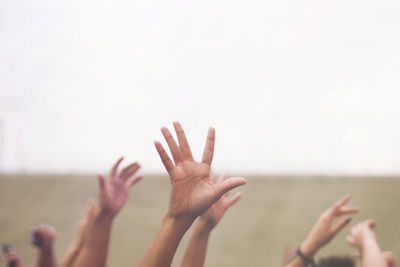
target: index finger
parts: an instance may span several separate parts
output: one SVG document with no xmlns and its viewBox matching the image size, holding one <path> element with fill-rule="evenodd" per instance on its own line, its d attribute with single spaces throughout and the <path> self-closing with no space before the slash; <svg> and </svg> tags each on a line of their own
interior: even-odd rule
<svg viewBox="0 0 400 267">
<path fill-rule="evenodd" d="M 351 195 L 347 194 L 346 195 L 335 202 L 328 210 L 329 214 L 332 215 L 336 214 L 339 209 L 345 204 L 349 201 Z"/>
</svg>

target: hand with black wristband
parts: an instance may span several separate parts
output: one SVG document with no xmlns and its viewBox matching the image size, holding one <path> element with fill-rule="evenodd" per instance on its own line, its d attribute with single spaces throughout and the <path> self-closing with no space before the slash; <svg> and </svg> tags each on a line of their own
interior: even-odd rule
<svg viewBox="0 0 400 267">
<path fill-rule="evenodd" d="M 336 202 L 323 213 L 322 213 L 306 239 L 300 245 L 295 256 L 286 265 L 286 267 L 305 267 L 309 265 L 315 266 L 313 259 L 315 254 L 325 245 L 329 243 L 336 235 L 343 228 L 350 222 L 351 218 L 348 214 L 353 214 L 358 212 L 358 208 L 351 205 L 347 204 L 350 198 L 348 194 Z M 341 217 L 336 223 L 334 223 L 335 219 Z"/>
</svg>

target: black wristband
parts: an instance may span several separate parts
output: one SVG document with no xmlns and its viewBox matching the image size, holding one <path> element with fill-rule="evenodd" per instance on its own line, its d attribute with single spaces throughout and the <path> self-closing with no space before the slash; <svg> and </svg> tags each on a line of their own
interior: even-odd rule
<svg viewBox="0 0 400 267">
<path fill-rule="evenodd" d="M 299 246 L 296 250 L 296 254 L 305 262 L 313 267 L 316 267 L 316 265 L 313 259 L 311 257 L 311 259 L 306 256 L 301 252 L 300 248 Z"/>
</svg>

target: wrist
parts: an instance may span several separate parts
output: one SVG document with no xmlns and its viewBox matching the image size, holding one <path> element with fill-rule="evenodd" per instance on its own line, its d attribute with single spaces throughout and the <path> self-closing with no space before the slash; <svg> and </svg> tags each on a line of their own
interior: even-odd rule
<svg viewBox="0 0 400 267">
<path fill-rule="evenodd" d="M 44 251 L 48 252 L 52 250 L 53 246 L 53 241 L 47 241 L 49 242 L 44 242 L 43 246 L 39 248 L 42 250 L 43 251 Z"/>
<path fill-rule="evenodd" d="M 115 216 L 111 214 L 111 213 L 106 210 L 100 209 L 97 213 L 95 219 L 96 222 L 104 223 L 108 223 L 110 224 L 112 223 Z"/>
<path fill-rule="evenodd" d="M 311 258 L 307 256 L 301 251 L 300 247 L 299 246 L 296 250 L 296 255 L 301 258 L 302 262 L 303 260 L 305 264 L 306 262 L 306 266 L 312 265 L 310 266 L 315 267 L 316 267 L 316 265 L 312 257 Z"/>
<path fill-rule="evenodd" d="M 189 217 L 178 217 L 172 216 L 167 213 L 163 216 L 162 223 L 163 225 L 174 228 L 175 229 L 184 229 L 185 231 L 190 228 L 190 227 L 194 221 L 195 220 Z"/>
<path fill-rule="evenodd" d="M 198 232 L 200 234 L 210 234 L 210 232 L 214 229 L 214 225 L 205 219 L 204 219 L 201 217 L 199 217 L 197 221 L 195 226 L 196 232 Z"/>
<path fill-rule="evenodd" d="M 377 246 L 377 242 L 375 238 L 372 236 L 367 236 L 362 239 L 361 246 L 359 246 L 359 249 L 361 253 L 371 247 Z"/>
<path fill-rule="evenodd" d="M 320 247 L 313 241 L 308 238 L 303 242 L 301 243 L 300 247 L 299 247 L 301 251 L 305 256 L 309 258 L 313 258 L 318 251 Z"/>
</svg>

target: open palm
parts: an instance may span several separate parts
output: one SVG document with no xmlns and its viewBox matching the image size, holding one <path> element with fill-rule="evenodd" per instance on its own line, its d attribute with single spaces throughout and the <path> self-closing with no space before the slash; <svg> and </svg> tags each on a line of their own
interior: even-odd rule
<svg viewBox="0 0 400 267">
<path fill-rule="evenodd" d="M 214 151 L 215 131 L 212 127 L 209 130 L 202 160 L 201 162 L 196 162 L 193 158 L 191 151 L 184 132 L 181 126 L 178 122 L 174 122 L 174 126 L 178 139 L 179 147 L 168 129 L 164 127 L 161 130 L 164 137 L 167 142 L 174 161 L 171 160 L 160 142 L 155 142 L 156 148 L 166 169 L 169 174 L 172 186 L 171 191 L 168 215 L 174 217 L 189 217 L 193 219 L 197 217 L 204 212 L 220 198 L 223 194 L 232 189 L 246 183 L 245 179 L 240 177 L 236 177 L 228 179 L 218 184 L 215 184 L 211 175 L 211 165 Z"/>
<path fill-rule="evenodd" d="M 121 172 L 118 172 L 118 167 L 124 157 L 121 157 L 114 165 L 107 180 L 103 175 L 98 174 L 100 188 L 99 201 L 99 205 L 102 212 L 113 217 L 117 215 L 122 208 L 126 202 L 129 196 L 130 188 L 136 183 L 141 180 L 141 176 L 130 177 L 140 168 L 140 165 L 136 162 L 133 163 L 124 168 Z"/>
</svg>

